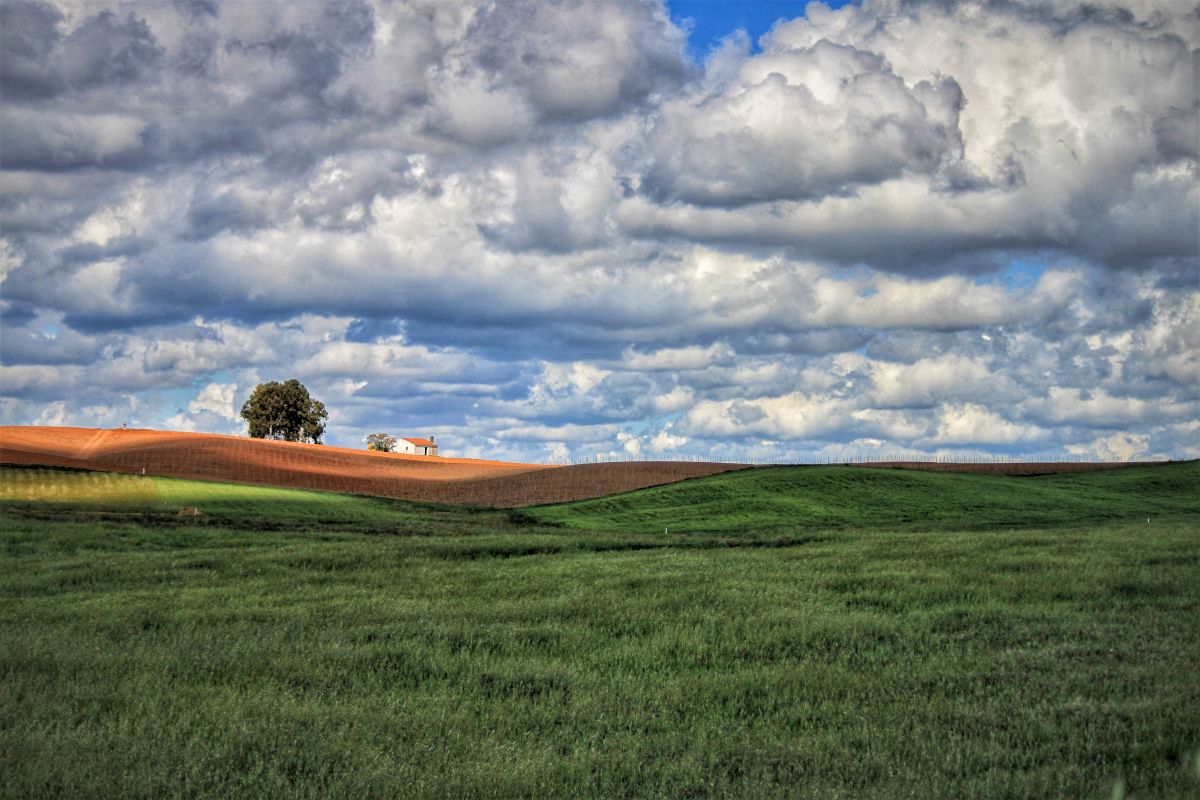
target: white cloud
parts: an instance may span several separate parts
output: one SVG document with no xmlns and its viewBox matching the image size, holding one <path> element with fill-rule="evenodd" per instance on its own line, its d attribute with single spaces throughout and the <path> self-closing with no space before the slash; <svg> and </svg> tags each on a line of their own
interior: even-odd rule
<svg viewBox="0 0 1200 800">
<path fill-rule="evenodd" d="M 240 408 L 238 401 L 238 383 L 210 383 L 201 389 L 193 399 L 189 401 L 186 408 L 165 420 L 165 427 L 174 430 L 231 434 L 242 434 L 246 426 L 239 416 Z"/>
<path fill-rule="evenodd" d="M 1086 391 L 1076 388 L 1051 386 L 1046 399 L 1031 401 L 1026 405 L 1030 411 L 1056 423 L 1070 423 L 1103 426 L 1126 424 L 1144 420 L 1148 417 L 1161 420 L 1186 416 L 1196 411 L 1196 403 L 1178 403 L 1163 399 L 1147 400 L 1135 397 L 1115 397 L 1100 389 Z"/>
<path fill-rule="evenodd" d="M 545 460 L 550 463 L 564 463 L 570 461 L 571 454 L 571 450 L 565 442 L 550 442 L 545 444 Z"/>
<path fill-rule="evenodd" d="M 1162 141 L 1163 122 L 1183 108 L 1194 108 L 1195 93 L 1191 51 L 1198 41 L 1184 5 L 1143 8 L 1139 19 L 1125 19 L 1121 13 L 1082 15 L 1078 5 L 1063 3 L 1055 11 L 1042 4 L 983 8 L 975 3 L 913 6 L 885 0 L 828 11 L 817 4 L 807 16 L 776 27 L 763 43 L 765 54 L 809 48 L 828 41 L 878 54 L 910 83 L 940 75 L 953 77 L 966 99 L 959 120 L 967 171 L 984 180 L 985 194 L 974 191 L 941 197 L 952 231 L 963 229 L 952 218 L 976 216 L 975 231 L 999 237 L 1010 235 L 1031 244 L 1075 247 L 1103 258 L 1149 257 L 1155 249 L 1149 240 L 1161 242 L 1163 251 L 1180 256 L 1195 255 L 1196 232 L 1175 215 L 1197 203 L 1194 152 L 1183 192 L 1164 162 L 1180 157 Z M 916 191 L 906 208 L 932 211 L 937 186 Z M 897 205 L 884 213 L 884 220 L 904 211 Z M 1140 214 L 1139 209 L 1161 207 L 1162 213 Z"/>
<path fill-rule="evenodd" d="M 1084 445 L 1067 445 L 1066 450 L 1071 454 L 1100 461 L 1130 461 L 1147 455 L 1149 436 L 1144 434 L 1116 433 L 1108 436 L 1097 438 Z"/>
<path fill-rule="evenodd" d="M 741 204 L 773 200 L 813 198 L 843 192 L 856 185 L 873 184 L 910 172 L 933 173 L 954 163 L 962 148 L 956 121 L 963 96 L 952 78 L 938 77 L 909 87 L 878 54 L 819 39 L 810 46 L 794 49 L 772 49 L 744 61 L 735 79 L 702 90 L 699 94 L 665 105 L 652 139 L 654 162 L 645 178 L 646 185 L 665 196 L 701 204 Z"/>
<path fill-rule="evenodd" d="M 195 399 L 189 402 L 188 409 L 191 413 L 197 413 L 205 411 L 234 420 L 237 419 L 238 412 L 235 408 L 235 395 L 237 388 L 237 383 L 211 383 L 204 387 L 198 394 Z"/>
<path fill-rule="evenodd" d="M 34 421 L 34 425 L 61 426 L 67 424 L 68 419 L 65 401 L 58 401 L 49 404 L 42 410 Z"/>
<path fill-rule="evenodd" d="M 544 361 L 541 366 L 541 375 L 531 388 L 529 394 L 529 402 L 535 405 L 553 404 L 555 401 L 585 396 L 612 372 L 580 361 L 562 365 Z"/>
<path fill-rule="evenodd" d="M 873 361 L 868 368 L 873 387 L 869 395 L 874 406 L 885 408 L 930 407 L 948 400 L 970 399 L 980 401 L 1011 394 L 1011 390 L 1004 379 L 996 374 L 983 360 L 949 354 L 906 364 Z"/>
<path fill-rule="evenodd" d="M 878 443 L 872 446 L 881 446 L 886 442 L 900 442 L 922 440 L 929 436 L 933 423 L 931 415 L 927 413 L 904 410 L 869 408 L 852 412 L 851 417 L 861 425 L 861 430 L 875 430 L 886 439 L 865 438 L 860 441 Z"/>
<path fill-rule="evenodd" d="M 554 425 L 518 425 L 500 428 L 495 436 L 502 440 L 515 440 L 551 443 L 555 442 L 594 443 L 606 440 L 611 441 L 619 435 L 618 426 L 609 424 L 591 425 L 570 424 Z"/>
<path fill-rule="evenodd" d="M 641 353 L 631 348 L 625 351 L 622 361 L 623 368 L 631 370 L 672 371 L 700 370 L 719 362 L 728 362 L 736 355 L 728 345 L 721 343 L 715 343 L 707 347 L 693 346 L 678 348 L 665 348 L 649 353 Z"/>
<path fill-rule="evenodd" d="M 937 429 L 929 443 L 937 445 L 970 445 L 1009 444 L 1045 438 L 1047 432 L 1035 426 L 1018 424 L 1007 420 L 997 412 L 980 405 L 967 403 L 959 405 L 944 405 L 938 410 Z"/>
<path fill-rule="evenodd" d="M 681 429 L 691 436 L 732 437 L 755 435 L 779 439 L 790 439 L 820 437 L 830 434 L 845 426 L 852 403 L 826 396 L 795 393 L 776 397 L 764 397 L 751 400 L 705 400 L 697 402 L 681 421 Z"/>
<path fill-rule="evenodd" d="M 805 17 L 778 24 L 756 52 L 735 35 L 700 68 L 685 63 L 683 36 L 657 1 L 297 3 L 222 3 L 213 14 L 189 14 L 184 4 L 138 3 L 59 4 L 61 21 L 28 3 L 2 6 L 6 146 L 0 156 L 0 416 L 7 421 L 114 422 L 232 431 L 238 404 L 257 381 L 300 378 L 331 410 L 329 441 L 354 443 L 381 428 L 437 434 L 451 453 L 541 460 L 641 454 L 711 455 L 736 440 L 738 452 L 769 459 L 855 453 L 1060 451 L 1125 434 L 1152 455 L 1200 453 L 1200 430 L 1183 425 L 1200 407 L 1195 50 L 1200 44 L 1190 7 L 1156 2 L 917 3 L 871 0 L 834 10 L 810 3 Z"/>
<path fill-rule="evenodd" d="M 472 79 L 447 86 L 440 94 L 433 124 L 439 129 L 469 145 L 486 146 L 512 141 L 533 128 L 535 120 L 523 97 L 511 89 L 490 89 L 481 75 Z"/>
<path fill-rule="evenodd" d="M 688 437 L 672 434 L 670 426 L 666 426 L 651 437 L 649 443 L 650 450 L 656 454 L 668 454 L 679 450 L 687 444 L 689 440 Z"/>
<path fill-rule="evenodd" d="M 665 414 L 679 411 L 688 407 L 693 402 L 694 394 L 692 390 L 685 386 L 675 386 L 669 392 L 656 396 L 653 401 L 654 408 L 657 412 Z"/>
</svg>

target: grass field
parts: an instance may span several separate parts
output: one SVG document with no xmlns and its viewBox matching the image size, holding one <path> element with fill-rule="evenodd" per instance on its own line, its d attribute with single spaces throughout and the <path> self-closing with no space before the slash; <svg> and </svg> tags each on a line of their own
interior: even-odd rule
<svg viewBox="0 0 1200 800">
<path fill-rule="evenodd" d="M 1200 461 L 1098 472 L 1029 477 L 837 467 L 776 467 L 741 471 L 609 497 L 527 510 L 528 515 L 543 523 L 581 529 L 656 532 L 667 530 L 720 532 L 877 527 L 918 530 L 979 529 L 1087 524 L 1200 514 Z"/>
<path fill-rule="evenodd" d="M 377 499 L 64 471 L 3 469 L 0 476 L 0 797 L 547 797 L 1186 798 L 1200 793 L 1200 516 L 1195 463 L 1123 472 L 1022 479 L 877 471 L 816 468 L 739 473 L 568 506 L 499 512 L 440 509 Z"/>
</svg>

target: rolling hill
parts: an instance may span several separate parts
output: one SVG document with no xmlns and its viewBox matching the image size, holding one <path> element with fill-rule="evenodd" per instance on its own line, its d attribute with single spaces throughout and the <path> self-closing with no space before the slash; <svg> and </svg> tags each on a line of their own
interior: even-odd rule
<svg viewBox="0 0 1200 800">
<path fill-rule="evenodd" d="M 616 530 L 643 533 L 725 532 L 845 528 L 930 529 L 988 529 L 1000 527 L 1054 526 L 1186 516 L 1200 519 L 1200 462 L 1190 461 L 1110 470 L 1027 476 L 872 469 L 849 466 L 802 466 L 758 468 L 629 493 L 522 511 L 537 522 L 584 530 Z"/>
<path fill-rule="evenodd" d="M 0 426 L 0 463 L 33 466 L 49 466 L 283 487 L 369 495 L 435 503 L 496 507 L 514 507 L 591 498 L 737 469 L 744 465 L 691 462 L 632 462 L 584 464 L 560 467 L 507 462 L 406 455 L 200 433 L 58 427 Z"/>
</svg>

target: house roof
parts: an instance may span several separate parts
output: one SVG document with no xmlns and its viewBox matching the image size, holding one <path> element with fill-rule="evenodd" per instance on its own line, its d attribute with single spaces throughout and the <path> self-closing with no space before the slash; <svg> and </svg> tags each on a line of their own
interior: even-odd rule
<svg viewBox="0 0 1200 800">
<path fill-rule="evenodd" d="M 406 441 L 418 446 L 429 447 L 436 447 L 436 443 L 427 439 L 417 438 L 411 438 L 405 437 L 404 441 Z"/>
</svg>

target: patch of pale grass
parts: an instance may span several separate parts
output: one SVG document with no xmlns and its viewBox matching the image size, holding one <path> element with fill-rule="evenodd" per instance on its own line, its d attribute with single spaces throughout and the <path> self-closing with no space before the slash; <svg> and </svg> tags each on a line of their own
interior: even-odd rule
<svg viewBox="0 0 1200 800">
<path fill-rule="evenodd" d="M 43 502 L 71 504 L 124 506 L 133 505 L 154 505 L 159 499 L 157 486 L 154 480 L 140 476 L 103 472 L 73 472 L 36 469 L 4 470 L 4 479 L 0 483 L 0 501 Z"/>
</svg>

